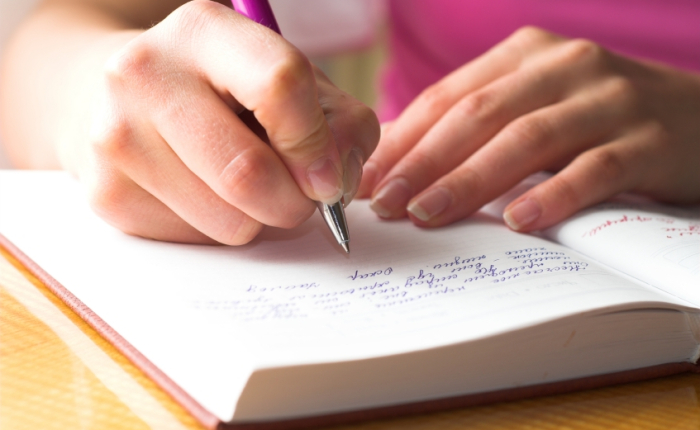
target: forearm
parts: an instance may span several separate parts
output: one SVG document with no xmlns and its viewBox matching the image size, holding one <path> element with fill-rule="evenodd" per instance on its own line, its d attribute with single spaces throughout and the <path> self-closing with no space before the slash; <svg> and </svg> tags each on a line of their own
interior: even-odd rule
<svg viewBox="0 0 700 430">
<path fill-rule="evenodd" d="M 84 126 L 90 91 L 99 75 L 94 72 L 106 58 L 108 42 L 112 35 L 126 27 L 123 23 L 92 7 L 48 2 L 40 7 L 20 28 L 8 47 L 2 70 L 0 86 L 0 121 L 8 151 L 16 165 L 27 168 L 57 168 L 61 166 L 59 159 L 68 156 L 60 146 L 85 134 Z"/>
<path fill-rule="evenodd" d="M 141 32 L 138 28 L 157 22 L 163 18 L 181 2 L 177 1 L 145 2 L 159 5 L 140 5 L 135 1 L 128 0 L 119 2 L 109 0 L 55 1 L 44 2 L 21 26 L 8 46 L 0 76 L 0 126 L 7 149 L 16 166 L 26 168 L 64 168 L 73 170 L 88 135 L 93 100 L 102 81 L 104 62 L 118 49 Z"/>
</svg>

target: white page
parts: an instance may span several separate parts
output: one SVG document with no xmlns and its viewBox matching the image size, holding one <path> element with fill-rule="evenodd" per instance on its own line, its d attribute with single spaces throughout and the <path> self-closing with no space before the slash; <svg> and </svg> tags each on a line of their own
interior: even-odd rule
<svg viewBox="0 0 700 430">
<path fill-rule="evenodd" d="M 439 346 L 480 338 L 586 311 L 635 303 L 646 303 L 654 307 L 671 307 L 672 300 L 654 289 L 617 276 L 579 254 L 545 240 L 511 232 L 498 221 L 484 215 L 441 229 L 418 229 L 407 221 L 381 222 L 369 209 L 366 202 L 352 203 L 347 212 L 353 251 L 348 257 L 335 243 L 318 215 L 295 230 L 268 229 L 252 243 L 244 247 L 202 246 L 164 243 L 127 236 L 95 217 L 84 201 L 80 185 L 62 172 L 0 172 L 0 232 L 55 278 L 200 403 L 225 421 L 233 416 L 236 399 L 251 371 L 266 367 L 365 358 Z"/>
<path fill-rule="evenodd" d="M 621 197 L 612 202 L 605 203 L 584 211 L 545 233 L 547 237 L 656 287 L 696 305 L 700 305 L 700 206 L 690 207 L 666 206 L 628 197 Z"/>
</svg>

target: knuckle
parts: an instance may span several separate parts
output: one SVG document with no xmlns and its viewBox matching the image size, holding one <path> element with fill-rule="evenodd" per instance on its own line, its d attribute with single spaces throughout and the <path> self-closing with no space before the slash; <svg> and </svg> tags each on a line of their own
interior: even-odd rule
<svg viewBox="0 0 700 430">
<path fill-rule="evenodd" d="M 135 213 L 132 209 L 134 202 L 133 193 L 129 186 L 118 179 L 110 178 L 100 178 L 99 182 L 88 188 L 87 198 L 89 205 L 98 216 L 115 227 L 127 233 L 133 233 L 136 228 L 135 224 L 137 220 L 131 215 Z"/>
<path fill-rule="evenodd" d="M 354 120 L 354 122 L 366 125 L 374 134 L 378 140 L 380 131 L 380 126 L 378 118 L 376 114 L 372 109 L 365 105 L 361 103 L 356 103 L 348 110 L 350 115 Z"/>
<path fill-rule="evenodd" d="M 492 91 L 485 90 L 481 90 L 464 97 L 456 106 L 463 115 L 469 118 L 485 119 L 491 116 L 496 107 L 496 98 Z"/>
<path fill-rule="evenodd" d="M 499 45 L 504 52 L 509 57 L 513 57 L 518 58 L 521 65 L 533 53 L 537 51 L 561 41 L 561 37 L 537 27 L 531 26 L 526 26 L 518 29 Z"/>
<path fill-rule="evenodd" d="M 428 111 L 445 111 L 450 107 L 452 98 L 450 90 L 440 82 L 431 85 L 421 92 L 418 98 L 419 103 Z"/>
<path fill-rule="evenodd" d="M 671 149 L 674 140 L 672 136 L 673 134 L 665 123 L 658 119 L 653 119 L 648 121 L 640 126 L 641 134 L 643 134 L 647 140 L 657 148 L 663 150 Z"/>
<path fill-rule="evenodd" d="M 315 159 L 321 154 L 325 152 L 324 150 L 329 143 L 332 142 L 333 137 L 329 127 L 325 120 L 325 117 L 320 116 L 318 120 L 314 121 L 312 126 L 304 130 L 305 134 L 301 134 L 294 136 L 290 136 L 286 139 L 280 138 L 276 139 L 274 143 L 275 149 L 284 154 L 287 159 L 297 161 Z"/>
<path fill-rule="evenodd" d="M 633 110 L 639 105 L 638 92 L 634 83 L 628 78 L 621 76 L 615 76 L 608 79 L 604 84 L 603 90 L 607 99 L 612 100 L 623 105 L 626 109 Z"/>
<path fill-rule="evenodd" d="M 222 16 L 224 7 L 215 2 L 207 0 L 197 0 L 186 3 L 173 12 L 159 25 L 135 38 L 106 61 L 104 71 L 108 82 L 112 84 L 124 84 L 145 86 L 153 82 L 153 78 L 161 74 L 161 63 L 168 61 L 172 53 L 191 48 L 189 42 L 197 38 L 201 33 L 208 32 Z"/>
<path fill-rule="evenodd" d="M 271 170 L 267 159 L 261 152 L 253 148 L 249 148 L 235 156 L 224 168 L 218 178 L 221 187 L 222 197 L 230 203 L 243 198 L 248 198 L 261 190 L 265 190 Z"/>
<path fill-rule="evenodd" d="M 445 177 L 445 186 L 452 191 L 455 196 L 459 196 L 456 200 L 466 202 L 470 210 L 488 202 L 482 201 L 485 192 L 490 189 L 487 182 L 478 165 L 472 165 L 467 168 L 461 169 L 458 174 L 451 174 Z"/>
<path fill-rule="evenodd" d="M 215 240 L 221 243 L 232 246 L 239 246 L 244 245 L 250 242 L 259 234 L 262 229 L 263 225 L 259 222 L 245 215 L 241 214 L 238 218 L 234 220 L 231 224 L 226 226 L 225 230 L 215 235 Z"/>
<path fill-rule="evenodd" d="M 154 76 L 157 70 L 157 65 L 159 54 L 149 43 L 140 38 L 136 38 L 110 58 L 105 64 L 104 71 L 108 84 L 112 85 L 145 86 L 150 79 Z"/>
<path fill-rule="evenodd" d="M 275 99 L 283 99 L 308 92 L 310 88 L 314 87 L 315 92 L 315 82 L 310 61 L 298 50 L 291 47 L 280 54 L 270 68 L 268 73 L 261 82 L 261 87 L 268 97 Z"/>
<path fill-rule="evenodd" d="M 211 25 L 212 21 L 216 19 L 222 15 L 221 5 L 215 2 L 207 0 L 195 0 L 184 4 L 173 12 L 165 21 L 170 28 L 176 29 L 175 32 L 179 34 L 194 34 L 206 28 Z"/>
<path fill-rule="evenodd" d="M 554 35 L 538 27 L 532 26 L 525 26 L 518 29 L 508 38 L 508 42 L 513 43 L 519 46 L 536 46 L 548 42 L 553 39 Z"/>
<path fill-rule="evenodd" d="M 616 183 L 623 180 L 626 176 L 626 167 L 622 156 L 615 150 L 605 147 L 600 147 L 588 152 L 589 163 L 593 165 L 592 171 L 599 172 L 607 182 Z"/>
<path fill-rule="evenodd" d="M 548 121 L 542 118 L 534 116 L 527 116 L 516 120 L 506 127 L 506 135 L 508 139 L 520 144 L 528 147 L 535 151 L 544 150 L 550 143 L 552 134 L 550 125 Z"/>
<path fill-rule="evenodd" d="M 606 55 L 606 51 L 599 45 L 587 39 L 573 39 L 563 44 L 562 47 L 563 55 L 566 61 L 570 61 L 579 64 L 587 64 L 594 65 L 602 63 L 605 59 Z"/>
<path fill-rule="evenodd" d="M 125 120 L 118 118 L 112 118 L 107 121 L 96 121 L 91 128 L 89 136 L 90 147 L 95 155 L 100 159 L 107 160 L 112 164 L 121 164 L 128 161 L 133 153 L 135 144 L 130 126 Z"/>
<path fill-rule="evenodd" d="M 235 246 L 245 245 L 255 238 L 262 229 L 263 225 L 259 222 L 245 214 L 241 212 L 230 214 L 219 225 L 215 231 L 209 232 L 211 238 L 218 242 L 226 245 Z"/>
<path fill-rule="evenodd" d="M 578 188 L 569 180 L 561 175 L 555 175 L 547 181 L 547 193 L 556 197 L 558 207 L 579 208 L 582 206 L 583 199 L 581 195 L 577 190 Z"/>
<path fill-rule="evenodd" d="M 433 180 L 433 176 L 444 170 L 444 163 L 440 162 L 435 151 L 410 151 L 402 162 L 403 166 L 403 176 L 406 178 L 413 178 L 410 182 L 419 182 L 413 186 L 417 189 L 422 188 Z"/>
<path fill-rule="evenodd" d="M 222 8 L 216 2 L 212 2 L 208 0 L 195 0 L 187 3 L 178 9 L 182 11 L 182 12 L 185 17 L 192 19 L 196 21 L 200 19 L 200 17 L 209 15 L 210 14 L 218 14 Z"/>
</svg>

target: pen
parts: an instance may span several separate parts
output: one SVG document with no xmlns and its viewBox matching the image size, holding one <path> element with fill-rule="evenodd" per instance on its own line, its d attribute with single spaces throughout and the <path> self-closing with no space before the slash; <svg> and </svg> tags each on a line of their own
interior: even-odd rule
<svg viewBox="0 0 700 430">
<path fill-rule="evenodd" d="M 317 206 L 325 221 L 338 243 L 348 254 L 349 252 L 349 236 L 342 198 L 341 200 L 332 205 L 317 202 Z M 232 4 L 235 10 L 245 16 L 258 23 L 266 26 L 281 35 L 280 30 L 268 1 L 269 0 L 232 0 Z"/>
</svg>

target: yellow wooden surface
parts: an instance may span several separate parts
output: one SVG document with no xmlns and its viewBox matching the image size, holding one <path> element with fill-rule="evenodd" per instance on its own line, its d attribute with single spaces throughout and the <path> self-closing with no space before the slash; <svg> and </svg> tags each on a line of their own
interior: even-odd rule
<svg viewBox="0 0 700 430">
<path fill-rule="evenodd" d="M 88 326 L 3 250 L 0 259 L 0 430 L 47 429 L 200 429 L 199 424 L 117 351 Z M 339 427 L 346 430 L 433 429 L 671 429 L 700 429 L 700 405 L 698 401 L 700 375 L 687 374 L 656 380 L 564 395 L 547 397 L 392 420 L 380 421 Z"/>
</svg>

